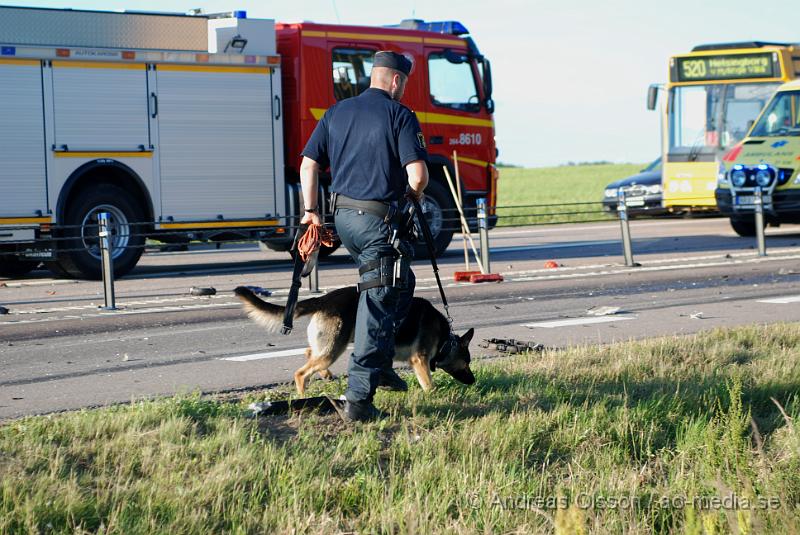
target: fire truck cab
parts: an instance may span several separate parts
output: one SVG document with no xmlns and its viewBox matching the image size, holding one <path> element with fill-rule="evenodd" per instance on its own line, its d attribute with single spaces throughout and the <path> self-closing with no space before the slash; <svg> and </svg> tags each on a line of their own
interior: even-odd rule
<svg viewBox="0 0 800 535">
<path fill-rule="evenodd" d="M 282 58 L 284 109 L 287 127 L 285 137 L 287 177 L 290 184 L 298 184 L 300 154 L 313 129 L 326 110 L 338 101 L 356 96 L 369 87 L 373 55 L 380 50 L 391 50 L 406 55 L 414 64 L 402 102 L 416 113 L 423 129 L 429 154 L 431 182 L 426 192 L 425 211 L 435 238 L 435 249 L 439 254 L 447 247 L 454 231 L 460 227 L 454 202 L 443 170 L 447 168 L 455 181 L 454 150 L 456 154 L 464 206 L 474 208 L 476 198 L 485 197 L 492 208 L 495 204 L 497 172 L 495 166 L 496 151 L 494 135 L 492 88 L 490 63 L 480 52 L 463 25 L 455 21 L 433 22 L 406 20 L 396 26 L 378 28 L 307 23 L 277 25 L 278 51 Z M 330 177 L 323 177 L 324 188 L 330 184 Z M 419 254 L 427 254 L 423 247 Z"/>
</svg>

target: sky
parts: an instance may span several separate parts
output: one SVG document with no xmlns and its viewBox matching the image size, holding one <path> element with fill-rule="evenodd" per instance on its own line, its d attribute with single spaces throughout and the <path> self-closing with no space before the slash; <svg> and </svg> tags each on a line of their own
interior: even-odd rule
<svg viewBox="0 0 800 535">
<path fill-rule="evenodd" d="M 281 22 L 307 21 L 364 25 L 394 24 L 405 18 L 461 21 L 469 30 L 482 53 L 492 61 L 494 87 L 496 134 L 500 162 L 529 167 L 589 161 L 647 162 L 660 155 L 659 113 L 646 110 L 646 95 L 649 84 L 666 82 L 669 55 L 687 52 L 696 44 L 752 40 L 800 42 L 800 28 L 795 17 L 799 12 L 796 0 L 772 0 L 768 2 L 705 0 L 630 0 L 576 1 L 470 0 L 448 1 L 394 0 L 390 2 L 359 0 L 149 0 L 145 1 L 93 0 L 1 0 L 4 4 L 43 7 L 69 7 L 77 9 L 184 11 L 201 7 L 207 13 L 245 9 L 250 18 L 271 18 Z"/>
</svg>

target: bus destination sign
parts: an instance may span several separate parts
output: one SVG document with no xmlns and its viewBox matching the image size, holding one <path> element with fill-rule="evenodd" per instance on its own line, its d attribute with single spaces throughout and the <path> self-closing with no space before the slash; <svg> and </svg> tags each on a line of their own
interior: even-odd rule
<svg viewBox="0 0 800 535">
<path fill-rule="evenodd" d="M 781 74 L 777 54 L 773 52 L 710 56 L 678 57 L 674 65 L 672 75 L 673 81 L 681 82 L 730 80 L 773 78 L 780 78 Z"/>
</svg>

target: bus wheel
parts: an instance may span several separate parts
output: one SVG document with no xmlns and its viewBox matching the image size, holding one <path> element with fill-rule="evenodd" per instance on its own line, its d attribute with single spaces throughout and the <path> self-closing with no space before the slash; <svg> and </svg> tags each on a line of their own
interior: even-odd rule
<svg viewBox="0 0 800 535">
<path fill-rule="evenodd" d="M 112 256 L 115 276 L 120 277 L 131 271 L 135 266 L 143 252 L 145 240 L 145 227 L 136 224 L 144 221 L 143 211 L 131 198 L 130 194 L 121 188 L 110 185 L 103 185 L 80 192 L 71 202 L 65 218 L 64 239 L 59 247 L 58 264 L 72 277 L 96 280 L 102 279 L 101 259 L 98 235 L 98 217 L 101 212 L 109 212 L 113 247 Z"/>
<path fill-rule="evenodd" d="M 753 216 L 748 217 L 730 217 L 730 223 L 732 228 L 740 237 L 753 237 L 756 235 L 755 220 Z M 766 227 L 766 220 L 765 225 Z"/>
<path fill-rule="evenodd" d="M 25 275 L 36 268 L 41 263 L 38 261 L 30 261 L 17 258 L 8 254 L 1 254 L 5 252 L 0 250 L 0 277 L 15 278 Z"/>
<path fill-rule="evenodd" d="M 447 248 L 451 241 L 455 229 L 461 225 L 457 221 L 459 216 L 451 195 L 446 186 L 437 181 L 431 180 L 424 192 L 425 195 L 422 208 L 431 230 L 434 241 L 434 250 L 437 257 L 441 255 Z M 429 258 L 430 254 L 423 238 L 421 236 L 419 241 L 415 244 L 415 258 Z"/>
</svg>

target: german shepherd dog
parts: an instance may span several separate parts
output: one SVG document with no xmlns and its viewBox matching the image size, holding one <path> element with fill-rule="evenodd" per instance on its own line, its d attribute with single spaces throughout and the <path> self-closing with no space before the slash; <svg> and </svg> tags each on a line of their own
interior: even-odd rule
<svg viewBox="0 0 800 535">
<path fill-rule="evenodd" d="M 423 390 L 428 391 L 433 387 L 431 372 L 437 366 L 464 384 L 471 385 L 476 381 L 470 367 L 469 345 L 475 330 L 471 329 L 461 336 L 451 336 L 450 326 L 444 316 L 427 300 L 414 297 L 407 317 L 396 334 L 396 349 L 395 360 L 410 364 Z M 339 357 L 353 340 L 359 296 L 355 286 L 335 290 L 323 296 L 299 301 L 295 307 L 294 318 L 311 316 L 307 331 L 309 347 L 305 351 L 307 362 L 293 374 L 298 394 L 303 395 L 310 376 L 316 372 L 325 379 L 332 379 L 332 374 L 328 369 Z M 246 287 L 237 287 L 234 291 L 241 301 L 249 317 L 259 324 L 275 332 L 282 324 L 285 307 L 265 302 Z"/>
</svg>

